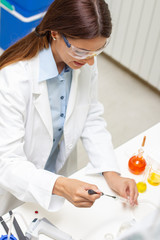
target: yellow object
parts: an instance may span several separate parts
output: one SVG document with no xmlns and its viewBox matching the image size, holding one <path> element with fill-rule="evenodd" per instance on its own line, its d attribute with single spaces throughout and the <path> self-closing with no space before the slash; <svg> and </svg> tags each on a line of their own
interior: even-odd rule
<svg viewBox="0 0 160 240">
<path fill-rule="evenodd" d="M 158 186 L 160 183 L 160 174 L 154 173 L 156 172 L 151 172 L 149 175 L 148 179 L 147 179 L 150 184 L 154 186 Z"/>
<path fill-rule="evenodd" d="M 145 192 L 147 188 L 147 186 L 145 182 L 138 182 L 137 185 L 138 192 L 141 193 Z"/>
</svg>

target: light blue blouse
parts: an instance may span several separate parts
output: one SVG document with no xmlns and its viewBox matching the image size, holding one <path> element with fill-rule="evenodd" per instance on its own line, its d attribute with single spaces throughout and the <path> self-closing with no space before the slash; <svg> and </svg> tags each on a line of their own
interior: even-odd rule
<svg viewBox="0 0 160 240">
<path fill-rule="evenodd" d="M 61 73 L 59 75 L 58 70 L 50 46 L 49 49 L 44 49 L 40 52 L 39 57 L 39 70 L 40 68 L 39 77 L 39 82 L 46 81 L 47 81 L 48 94 L 50 105 L 52 117 L 53 131 L 53 146 L 49 157 L 46 163 L 45 168 L 47 170 L 53 172 L 55 172 L 55 164 L 59 149 L 59 142 L 62 136 L 63 132 L 63 128 L 66 115 L 66 112 L 68 101 L 69 96 L 72 77 L 72 69 L 67 66 L 63 69 Z"/>
</svg>

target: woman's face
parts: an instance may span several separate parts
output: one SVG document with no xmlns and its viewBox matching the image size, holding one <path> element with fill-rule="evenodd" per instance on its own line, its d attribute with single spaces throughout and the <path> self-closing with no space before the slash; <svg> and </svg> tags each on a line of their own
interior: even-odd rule
<svg viewBox="0 0 160 240">
<path fill-rule="evenodd" d="M 63 62 L 73 69 L 78 69 L 80 68 L 87 63 L 87 64 L 92 65 L 94 64 L 94 52 L 102 48 L 105 44 L 107 40 L 105 37 L 97 37 L 93 39 L 75 39 L 67 37 L 68 44 L 69 42 L 73 48 L 71 47 L 69 48 L 66 43 L 62 35 L 58 34 L 59 33 L 52 32 L 52 37 L 56 40 L 52 40 L 51 46 L 54 57 L 55 57 L 56 63 L 60 63 Z M 93 55 L 89 53 L 90 55 L 85 57 L 85 54 L 83 59 L 83 55 L 83 50 L 92 51 Z M 80 56 L 76 55 L 76 53 L 79 53 L 78 49 L 83 49 Z M 84 53 L 86 53 L 86 51 L 84 51 Z"/>
</svg>

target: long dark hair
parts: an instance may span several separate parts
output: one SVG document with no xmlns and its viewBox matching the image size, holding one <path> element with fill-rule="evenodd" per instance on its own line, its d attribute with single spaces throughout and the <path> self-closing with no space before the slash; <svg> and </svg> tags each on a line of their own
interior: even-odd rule
<svg viewBox="0 0 160 240">
<path fill-rule="evenodd" d="M 112 27 L 110 12 L 107 3 L 103 0 L 55 0 L 50 6 L 40 24 L 36 27 L 36 31 L 32 32 L 7 49 L 0 58 L 0 69 L 10 64 L 21 60 L 25 60 L 30 59 L 35 56 L 38 52 L 44 48 L 48 48 L 52 40 L 51 35 L 51 30 L 59 32 L 61 34 L 75 38 L 86 39 L 91 39 L 96 37 L 101 36 L 108 38 L 110 36 Z"/>
</svg>

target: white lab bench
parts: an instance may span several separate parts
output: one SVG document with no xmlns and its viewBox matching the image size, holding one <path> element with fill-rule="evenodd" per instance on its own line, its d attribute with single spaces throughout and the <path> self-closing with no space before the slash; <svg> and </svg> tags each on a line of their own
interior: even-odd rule
<svg viewBox="0 0 160 240">
<path fill-rule="evenodd" d="M 160 186 L 152 186 L 147 183 L 147 192 L 139 194 L 139 201 L 145 201 L 134 208 L 123 204 L 117 200 L 103 196 L 95 202 L 91 208 L 77 208 L 67 201 L 66 200 L 63 207 L 58 212 L 50 213 L 46 211 L 36 204 L 26 203 L 13 210 L 13 212 L 22 214 L 28 225 L 29 225 L 34 218 L 40 218 L 45 217 L 60 229 L 71 235 L 74 240 L 104 240 L 105 234 L 110 233 L 115 237 L 117 237 L 120 226 L 124 223 L 133 220 L 139 221 L 150 213 L 155 209 L 155 205 L 160 205 Z M 156 152 L 160 147 L 160 122 L 154 126 L 141 134 L 122 145 L 115 150 L 122 175 L 126 177 L 134 178 L 136 182 L 142 180 L 142 175 L 134 175 L 129 172 L 128 167 L 128 159 L 140 148 L 144 135 L 146 136 L 145 155 L 152 151 Z M 99 187 L 99 189 L 105 193 L 111 194 L 115 194 L 107 185 L 102 175 L 95 174 L 91 175 L 85 175 L 85 167 L 72 175 L 71 178 L 75 178 L 84 181 L 95 184 Z M 24 222 L 18 214 L 16 217 L 20 226 L 25 233 L 26 228 Z M 39 239 L 46 240 L 51 239 L 43 235 L 40 235 Z M 5 233 L 1 225 L 0 227 L 0 236 Z M 8 221 L 8 214 L 3 216 L 4 220 Z M 34 214 L 37 209 L 38 214 Z"/>
</svg>

